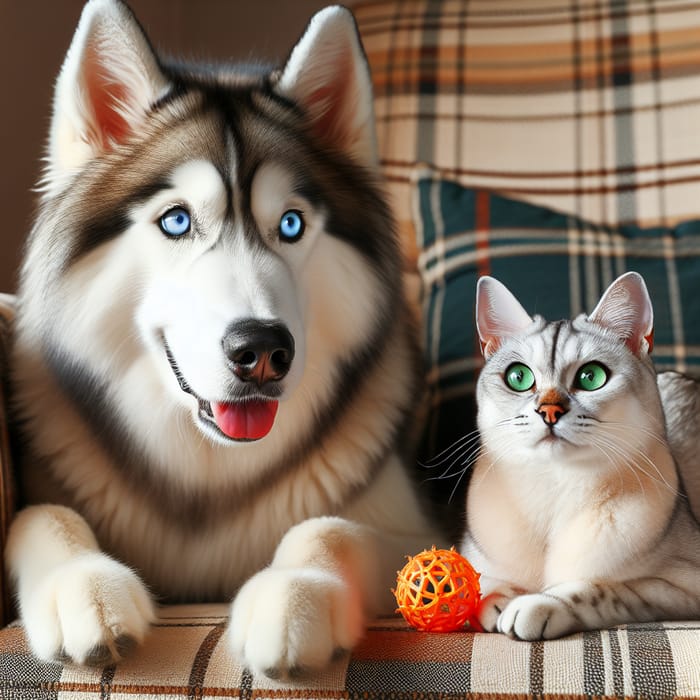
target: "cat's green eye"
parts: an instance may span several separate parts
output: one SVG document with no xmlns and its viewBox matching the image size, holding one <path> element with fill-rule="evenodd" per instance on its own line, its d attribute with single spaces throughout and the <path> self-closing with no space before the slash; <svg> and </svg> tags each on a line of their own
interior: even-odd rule
<svg viewBox="0 0 700 700">
<path fill-rule="evenodd" d="M 531 369 L 524 364 L 516 362 L 510 365 L 505 372 L 504 380 L 508 387 L 518 392 L 523 392 L 532 388 L 535 383 L 535 378 Z"/>
<path fill-rule="evenodd" d="M 595 391 L 605 385 L 608 379 L 608 370 L 601 364 L 597 362 L 590 362 L 581 367 L 577 372 L 574 383 L 574 387 L 587 391 Z"/>
</svg>

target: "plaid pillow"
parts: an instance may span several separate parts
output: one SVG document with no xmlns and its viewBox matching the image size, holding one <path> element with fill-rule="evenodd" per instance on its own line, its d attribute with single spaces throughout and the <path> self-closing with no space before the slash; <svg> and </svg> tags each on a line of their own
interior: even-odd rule
<svg viewBox="0 0 700 700">
<path fill-rule="evenodd" d="M 604 289 L 620 274 L 633 269 L 645 277 L 655 309 L 655 345 L 653 354 L 658 370 L 672 369 L 700 376 L 700 221 L 685 222 L 671 227 L 601 226 L 574 216 L 479 189 L 474 189 L 427 174 L 418 179 L 415 213 L 420 252 L 418 263 L 423 283 L 423 337 L 432 404 L 425 453 L 434 455 L 474 428 L 475 409 L 473 396 L 478 370 L 482 363 L 474 316 L 475 292 L 478 277 L 489 273 L 510 288 L 528 312 L 553 320 L 592 311 Z"/>
</svg>

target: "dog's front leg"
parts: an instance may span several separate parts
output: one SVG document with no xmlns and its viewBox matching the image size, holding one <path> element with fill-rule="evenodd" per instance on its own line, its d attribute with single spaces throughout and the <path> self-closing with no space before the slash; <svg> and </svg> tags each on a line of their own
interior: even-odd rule
<svg viewBox="0 0 700 700">
<path fill-rule="evenodd" d="M 43 505 L 26 508 L 18 514 L 10 528 L 6 555 L 9 571 L 16 584 L 20 611 L 30 646 L 35 655 L 44 660 L 66 660 L 81 664 L 102 664 L 118 660 L 127 648 L 142 641 L 155 615 L 152 601 L 144 585 L 132 570 L 101 552 L 91 528 L 75 511 L 61 506 Z"/>
<path fill-rule="evenodd" d="M 376 609 L 379 588 L 377 580 L 378 560 L 375 538 L 367 528 L 340 518 L 327 517 L 310 519 L 292 528 L 281 541 L 270 566 L 254 575 L 240 590 L 232 605 L 229 639 L 235 654 L 251 670 L 276 679 L 323 668 L 339 651 L 351 649 L 362 636 L 367 615 Z"/>
</svg>

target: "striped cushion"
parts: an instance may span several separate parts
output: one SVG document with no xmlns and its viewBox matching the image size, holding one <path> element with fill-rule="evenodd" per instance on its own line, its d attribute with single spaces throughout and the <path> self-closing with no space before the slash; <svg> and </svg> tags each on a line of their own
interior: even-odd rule
<svg viewBox="0 0 700 700">
<path fill-rule="evenodd" d="M 294 698 L 353 699 L 392 698 L 396 700 L 469 697 L 474 699 L 519 698 L 536 696 L 571 697 L 583 694 L 594 697 L 696 697 L 700 691 L 697 650 L 700 643 L 700 624 L 638 625 L 578 635 L 562 640 L 543 643 L 515 642 L 501 635 L 460 633 L 442 634 L 419 633 L 407 628 L 401 618 L 377 619 L 353 654 L 340 657 L 322 675 L 283 683 L 255 676 L 232 660 L 225 645 L 225 606 L 183 606 L 164 608 L 144 646 L 118 665 L 88 669 L 36 662 L 29 654 L 22 628 L 13 626 L 0 631 L 0 696 L 16 698 L 96 699 L 103 698 L 196 698 L 207 697 L 275 699 Z"/>
<path fill-rule="evenodd" d="M 600 224 L 670 225 L 700 215 L 700 3 L 686 0 L 498 0 L 415 0 L 411 2 L 387 1 L 360 3 L 355 12 L 372 70 L 381 157 L 406 242 L 408 265 L 413 269 L 418 256 L 411 225 L 412 176 L 416 163 L 428 163 L 438 172 L 465 185 L 496 190 Z"/>
<path fill-rule="evenodd" d="M 604 289 L 620 274 L 635 269 L 645 277 L 655 309 L 655 343 L 653 355 L 658 369 L 672 369 L 700 376 L 700 297 L 698 293 L 700 274 L 700 220 L 680 223 L 673 227 L 601 226 L 573 216 L 479 189 L 473 189 L 428 174 L 417 181 L 416 224 L 421 252 L 418 263 L 423 283 L 423 326 L 431 401 L 429 453 L 434 455 L 473 428 L 475 378 L 482 361 L 474 318 L 475 290 L 478 277 L 486 273 L 495 276 L 513 291 L 528 312 L 553 320 L 592 311 Z"/>
</svg>

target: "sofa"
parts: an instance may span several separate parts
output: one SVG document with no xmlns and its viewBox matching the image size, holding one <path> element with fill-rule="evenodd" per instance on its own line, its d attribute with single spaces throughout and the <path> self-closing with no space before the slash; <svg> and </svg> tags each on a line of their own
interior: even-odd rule
<svg viewBox="0 0 700 700">
<path fill-rule="evenodd" d="M 381 163 L 403 243 L 407 291 L 420 322 L 428 388 L 425 433 L 417 465 L 429 496 L 453 509 L 452 529 L 456 538 L 461 526 L 460 505 L 468 475 L 459 464 L 443 469 L 435 456 L 474 427 L 474 383 L 481 362 L 472 313 L 477 276 L 490 273 L 505 282 L 530 310 L 555 319 L 590 310 L 603 289 L 620 273 L 634 268 L 645 276 L 655 305 L 657 366 L 700 375 L 700 3 L 687 0 L 382 0 L 354 5 L 373 76 Z M 41 663 L 32 658 L 14 613 L 8 581 L 1 580 L 0 697 L 7 698 L 359 698 L 649 698 L 700 697 L 700 620 L 627 625 L 552 641 L 528 643 L 470 631 L 431 633 L 413 631 L 398 614 L 373 620 L 359 646 L 318 675 L 282 682 L 255 676 L 234 662 L 223 643 L 227 605 L 164 606 L 144 646 L 118 664 L 96 669 Z M 7 419 L 7 350 L 12 334 L 13 298 L 5 295 L 0 298 L 0 545 L 16 507 Z"/>
</svg>

